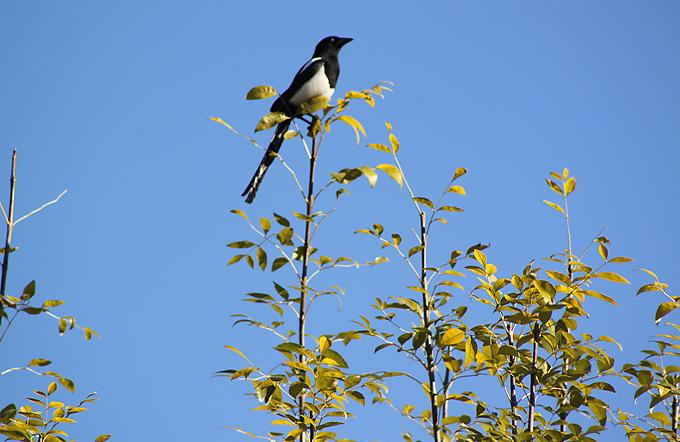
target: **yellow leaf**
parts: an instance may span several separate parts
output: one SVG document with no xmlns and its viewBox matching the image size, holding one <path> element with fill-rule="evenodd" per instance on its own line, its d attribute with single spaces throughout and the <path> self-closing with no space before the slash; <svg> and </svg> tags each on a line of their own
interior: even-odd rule
<svg viewBox="0 0 680 442">
<path fill-rule="evenodd" d="M 357 145 L 360 141 L 360 137 L 359 132 L 361 132 L 365 138 L 366 134 L 363 127 L 360 122 L 353 117 L 346 115 L 342 115 L 338 117 L 337 116 L 337 120 L 342 121 L 351 126 L 355 132 Z"/>
<path fill-rule="evenodd" d="M 466 174 L 467 173 L 467 169 L 463 167 L 458 167 L 460 168 L 457 168 L 452 179 L 453 180 L 455 180 L 461 176 Z"/>
<path fill-rule="evenodd" d="M 628 280 L 622 276 L 616 273 L 612 272 L 602 272 L 594 274 L 593 273 L 592 277 L 596 277 L 607 280 L 613 282 L 625 284 L 630 284 Z"/>
<path fill-rule="evenodd" d="M 254 132 L 256 132 L 268 129 L 290 118 L 282 112 L 271 112 L 263 117 L 257 125 Z"/>
<path fill-rule="evenodd" d="M 298 110 L 297 111 L 298 115 L 312 114 L 326 107 L 329 101 L 328 97 L 324 96 L 316 96 L 298 106 Z"/>
<path fill-rule="evenodd" d="M 299 132 L 294 130 L 288 130 L 284 135 L 284 139 L 287 140 L 294 138 L 298 136 L 299 136 Z"/>
<path fill-rule="evenodd" d="M 576 182 L 574 177 L 570 177 L 565 183 L 565 191 L 566 195 L 568 195 L 574 191 L 576 186 Z"/>
<path fill-rule="evenodd" d="M 331 341 L 326 337 L 322 335 L 319 339 L 319 351 L 323 353 L 324 352 L 328 349 L 329 349 L 331 345 Z"/>
<path fill-rule="evenodd" d="M 376 168 L 380 169 L 398 183 L 401 188 L 403 184 L 403 177 L 401 171 L 395 166 L 391 164 L 379 164 Z"/>
<path fill-rule="evenodd" d="M 246 98 L 248 100 L 252 100 L 269 98 L 273 96 L 279 94 L 274 87 L 267 85 L 261 85 L 251 88 L 248 92 Z"/>
<path fill-rule="evenodd" d="M 223 347 L 226 348 L 237 354 L 243 358 L 250 363 L 249 359 L 247 358 L 245 354 L 233 346 L 227 345 Z"/>
<path fill-rule="evenodd" d="M 390 148 L 387 146 L 383 144 L 375 143 L 371 143 L 373 144 L 369 144 L 366 146 L 379 151 L 390 153 L 392 152 Z"/>
<path fill-rule="evenodd" d="M 367 166 L 360 166 L 358 168 L 367 179 L 368 180 L 371 187 L 373 187 L 376 185 L 378 177 L 377 173 L 371 168 Z"/>
<path fill-rule="evenodd" d="M 543 200 L 543 202 L 552 208 L 563 214 L 564 214 L 564 209 L 563 211 L 562 207 L 557 204 L 547 200 Z"/>
<path fill-rule="evenodd" d="M 390 133 L 389 138 L 390 142 L 392 146 L 392 150 L 395 154 L 399 151 L 400 145 L 400 144 L 397 138 L 394 134 Z"/>
<path fill-rule="evenodd" d="M 462 195 L 466 195 L 465 189 L 462 186 L 458 185 L 453 185 L 446 191 L 449 192 L 454 193 Z"/>
<path fill-rule="evenodd" d="M 442 336 L 439 343 L 443 346 L 452 346 L 457 344 L 461 342 L 465 339 L 465 333 L 463 330 L 456 328 L 451 328 L 446 331 Z"/>
<path fill-rule="evenodd" d="M 476 353 L 475 344 L 472 338 L 473 337 L 468 337 L 466 342 L 465 349 L 465 359 L 464 363 L 465 367 L 469 367 L 473 361 Z"/>
</svg>

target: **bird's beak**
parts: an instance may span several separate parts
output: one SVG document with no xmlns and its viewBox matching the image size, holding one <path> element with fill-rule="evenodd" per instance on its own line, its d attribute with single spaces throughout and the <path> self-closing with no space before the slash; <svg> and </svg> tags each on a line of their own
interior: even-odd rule
<svg viewBox="0 0 680 442">
<path fill-rule="evenodd" d="M 339 41 L 338 48 L 340 48 L 347 44 L 348 43 L 354 40 L 352 39 L 354 38 L 340 38 Z"/>
</svg>

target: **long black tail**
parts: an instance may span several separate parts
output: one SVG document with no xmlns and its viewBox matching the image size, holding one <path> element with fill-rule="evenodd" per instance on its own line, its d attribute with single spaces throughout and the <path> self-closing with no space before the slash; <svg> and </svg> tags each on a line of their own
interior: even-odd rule
<svg viewBox="0 0 680 442">
<path fill-rule="evenodd" d="M 291 120 L 289 119 L 278 124 L 276 128 L 275 133 L 256 171 L 242 195 L 242 196 L 246 196 L 246 203 L 252 203 L 266 172 L 276 156 L 284 140 L 284 136 L 290 126 Z"/>
</svg>

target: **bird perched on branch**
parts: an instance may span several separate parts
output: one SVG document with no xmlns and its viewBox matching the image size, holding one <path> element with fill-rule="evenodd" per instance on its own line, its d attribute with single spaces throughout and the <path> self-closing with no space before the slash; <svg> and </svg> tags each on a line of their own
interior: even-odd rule
<svg viewBox="0 0 680 442">
<path fill-rule="evenodd" d="M 290 118 L 277 125 L 274 135 L 254 175 L 242 195 L 246 197 L 246 202 L 251 204 L 267 170 L 272 163 L 284 140 L 284 136 L 290 126 L 292 119 L 298 116 L 298 106 L 313 98 L 321 96 L 330 99 L 334 91 L 340 71 L 338 56 L 340 49 L 346 44 L 353 40 L 352 38 L 343 38 L 335 36 L 330 36 L 323 39 L 317 44 L 312 58 L 303 65 L 295 76 L 291 84 L 275 101 L 271 107 L 270 112 L 281 112 Z"/>
</svg>

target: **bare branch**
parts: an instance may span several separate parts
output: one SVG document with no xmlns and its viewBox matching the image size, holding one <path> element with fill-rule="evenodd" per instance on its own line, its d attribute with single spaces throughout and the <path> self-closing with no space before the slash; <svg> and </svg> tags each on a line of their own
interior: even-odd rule
<svg viewBox="0 0 680 442">
<path fill-rule="evenodd" d="M 21 217 L 15 221 L 14 220 L 14 225 L 15 225 L 24 220 L 30 217 L 46 208 L 52 205 L 57 203 L 68 191 L 66 188 L 62 193 L 52 200 L 44 204 L 38 208 Z"/>
</svg>

